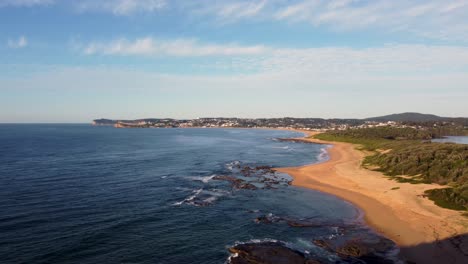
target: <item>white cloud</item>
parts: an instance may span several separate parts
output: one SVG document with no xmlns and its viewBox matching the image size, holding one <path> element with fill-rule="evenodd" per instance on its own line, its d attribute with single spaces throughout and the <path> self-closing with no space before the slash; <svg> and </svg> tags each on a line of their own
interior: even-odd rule
<svg viewBox="0 0 468 264">
<path fill-rule="evenodd" d="M 0 7 L 5 7 L 9 6 L 18 7 L 28 7 L 44 5 L 49 5 L 54 3 L 54 0 L 0 0 Z"/>
<path fill-rule="evenodd" d="M 28 41 L 26 37 L 24 36 L 22 36 L 17 39 L 9 39 L 7 43 L 9 48 L 23 48 L 27 46 L 28 45 Z"/>
<path fill-rule="evenodd" d="M 227 56 L 238 55 L 252 55 L 264 53 L 266 49 L 263 45 L 247 46 L 242 46 L 234 44 L 203 44 L 193 39 L 160 40 L 149 37 L 129 41 L 125 39 L 121 39 L 108 42 L 94 42 L 87 45 L 83 48 L 83 52 L 88 55 L 98 54 L 109 55 L 135 55 L 168 56 L 210 56 L 223 55 Z"/>
<path fill-rule="evenodd" d="M 111 13 L 115 15 L 129 15 L 137 13 L 146 12 L 150 13 L 161 9 L 166 6 L 166 0 L 98 0 L 100 1 L 92 0 L 83 0 L 75 2 L 75 6 L 79 12 L 94 11 L 103 12 L 107 12 Z"/>
</svg>

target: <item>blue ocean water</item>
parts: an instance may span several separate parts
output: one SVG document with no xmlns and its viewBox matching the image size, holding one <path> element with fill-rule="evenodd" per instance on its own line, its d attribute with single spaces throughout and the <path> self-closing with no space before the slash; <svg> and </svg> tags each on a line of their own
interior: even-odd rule
<svg viewBox="0 0 468 264">
<path fill-rule="evenodd" d="M 0 125 L 0 263 L 224 263 L 229 255 L 227 248 L 237 243 L 272 239 L 286 242 L 294 248 L 335 261 L 336 257 L 313 245 L 311 240 L 325 238 L 350 239 L 357 233 L 361 235 L 369 230 L 360 224 L 360 212 L 353 206 L 335 197 L 318 192 L 285 185 L 272 189 L 245 190 L 232 188 L 229 182 L 213 179 L 217 176 L 236 174 L 235 167 L 253 166 L 297 166 L 326 159 L 323 145 L 283 142 L 274 139 L 300 136 L 300 133 L 275 130 L 220 129 L 122 129 L 85 125 Z M 271 223 L 257 223 L 253 220 L 260 216 L 306 219 L 325 224 L 311 228 L 293 228 L 283 221 Z"/>
</svg>

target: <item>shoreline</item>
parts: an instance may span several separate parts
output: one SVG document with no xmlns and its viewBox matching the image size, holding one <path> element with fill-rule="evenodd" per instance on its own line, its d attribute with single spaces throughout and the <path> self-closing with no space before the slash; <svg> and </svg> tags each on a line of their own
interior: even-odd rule
<svg viewBox="0 0 468 264">
<path fill-rule="evenodd" d="M 433 184 L 421 184 L 399 183 L 390 179 L 379 172 L 369 170 L 361 167 L 361 163 L 366 153 L 356 149 L 356 145 L 348 143 L 323 141 L 316 139 L 306 138 L 319 133 L 310 131 L 292 130 L 298 132 L 305 133 L 306 137 L 293 139 L 304 142 L 331 145 L 326 150 L 330 159 L 322 162 L 296 167 L 276 168 L 277 171 L 290 175 L 293 179 L 292 185 L 319 191 L 336 196 L 351 203 L 363 212 L 365 223 L 379 233 L 395 242 L 400 248 L 400 256 L 405 260 L 417 263 L 467 263 L 468 257 L 468 218 L 461 216 L 460 212 L 439 207 L 428 199 L 422 196 L 425 190 L 444 187 Z M 465 235 L 460 238 L 452 238 L 458 235 Z"/>
</svg>

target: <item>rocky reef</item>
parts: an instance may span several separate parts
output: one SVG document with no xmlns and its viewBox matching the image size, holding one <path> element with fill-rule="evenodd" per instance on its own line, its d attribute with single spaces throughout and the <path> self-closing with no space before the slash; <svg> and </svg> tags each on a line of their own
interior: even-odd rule
<svg viewBox="0 0 468 264">
<path fill-rule="evenodd" d="M 328 258 L 323 256 L 319 256 L 315 254 L 305 253 L 289 247 L 286 243 L 278 241 L 251 242 L 236 245 L 228 249 L 231 254 L 227 263 L 236 264 L 275 264 L 279 263 L 290 264 L 307 264 L 330 263 L 340 263 L 363 264 L 367 263 L 378 264 L 391 264 L 396 262 L 386 257 L 384 253 L 394 247 L 392 242 L 383 238 L 375 243 L 373 243 L 357 240 L 351 240 L 337 247 L 333 245 L 328 241 L 322 240 L 314 240 L 313 242 L 316 246 L 325 250 L 335 258 Z"/>
<path fill-rule="evenodd" d="M 281 242 L 264 242 L 260 243 L 251 243 L 239 244 L 230 248 L 229 251 L 232 255 L 229 260 L 229 263 L 236 264 L 265 264 L 269 263 L 288 264 L 314 264 L 321 263 L 311 259 L 307 259 L 306 255 L 299 251 L 290 248 Z"/>
<path fill-rule="evenodd" d="M 282 185 L 289 185 L 292 180 L 281 176 L 270 166 L 258 166 L 254 167 L 246 166 L 241 166 L 239 163 L 232 167 L 233 175 L 218 175 L 212 178 L 215 180 L 221 180 L 230 182 L 233 189 L 246 189 L 250 190 L 265 189 L 275 189 Z"/>
</svg>

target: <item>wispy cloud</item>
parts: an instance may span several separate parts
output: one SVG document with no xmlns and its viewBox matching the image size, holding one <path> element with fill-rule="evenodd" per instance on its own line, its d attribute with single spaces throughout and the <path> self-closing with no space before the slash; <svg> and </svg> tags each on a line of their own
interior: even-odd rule
<svg viewBox="0 0 468 264">
<path fill-rule="evenodd" d="M 434 74 L 452 72 L 465 73 L 468 69 L 468 48 L 460 46 L 401 45 L 386 45 L 386 46 L 374 48 L 357 48 L 337 47 L 294 49 L 276 49 L 269 55 L 258 61 L 259 65 L 256 67 L 262 69 L 267 72 L 292 72 L 299 73 L 309 76 L 318 76 L 335 78 L 338 76 L 356 76 L 363 75 L 390 76 L 420 74 Z"/>
<path fill-rule="evenodd" d="M 324 26 L 329 27 L 335 30 L 357 30 L 369 28 L 372 29 L 383 29 L 389 32 L 394 31 L 407 32 L 421 36 L 443 39 L 468 39 L 468 0 L 459 0 L 439 1 L 435 0 L 419 1 L 409 1 L 397 0 L 393 1 L 379 0 L 372 1 L 352 0 L 335 0 L 331 1 L 305 0 L 283 6 L 279 6 L 274 15 L 274 19 L 295 22 L 305 22 L 315 26 Z"/>
<path fill-rule="evenodd" d="M 111 13 L 115 15 L 128 15 L 145 12 L 151 13 L 161 9 L 166 6 L 166 0 L 98 0 L 100 1 L 92 0 L 82 0 L 75 2 L 75 6 L 79 12 L 85 12 L 89 11 L 96 12 L 104 12 Z"/>
<path fill-rule="evenodd" d="M 99 12 L 108 13 L 119 16 L 130 16 L 144 13 L 151 14 L 159 12 L 175 12 L 177 15 L 202 19 L 203 23 L 212 23 L 220 25 L 251 20 L 274 21 L 281 21 L 289 23 L 305 23 L 313 27 L 320 27 L 337 31 L 352 31 L 373 30 L 390 33 L 394 32 L 403 33 L 424 38 L 457 41 L 468 41 L 468 0 L 415 0 L 411 1 L 405 0 L 286 0 L 226 0 L 222 1 L 202 0 L 193 1 L 175 0 L 78 0 L 74 1 L 56 0 L 0 0 L 0 7 L 17 6 L 25 6 L 29 7 L 56 3 L 73 8 L 79 12 Z"/>
<path fill-rule="evenodd" d="M 44 5 L 49 5 L 54 3 L 56 1 L 52 0 L 0 0 L 0 7 L 5 7 L 9 6 L 16 7 L 28 7 Z"/>
<path fill-rule="evenodd" d="M 371 74 L 402 74 L 412 72 L 424 73 L 431 72 L 466 72 L 468 68 L 468 48 L 461 46 L 419 45 L 391 44 L 378 47 L 362 48 L 339 47 L 295 48 L 281 48 L 263 45 L 250 45 L 207 43 L 200 42 L 195 39 L 158 39 L 150 37 L 146 37 L 133 40 L 121 39 L 104 42 L 93 42 L 83 45 L 78 45 L 78 50 L 82 53 L 88 55 L 125 56 L 159 57 L 211 57 L 207 64 L 198 66 L 206 68 L 214 68 L 244 72 L 293 72 L 302 73 L 307 76 L 316 75 L 330 75 L 361 72 Z"/>
<path fill-rule="evenodd" d="M 231 19 L 236 20 L 242 18 L 255 16 L 259 14 L 265 6 L 267 2 L 266 0 L 260 1 L 243 1 L 228 3 L 224 5 L 218 6 L 216 12 L 217 16 L 227 19 Z"/>
<path fill-rule="evenodd" d="M 112 55 L 134 55 L 167 56 L 185 56 L 189 57 L 200 56 L 207 56 L 224 55 L 228 56 L 233 55 L 254 55 L 263 53 L 267 50 L 263 45 L 247 46 L 242 46 L 234 44 L 208 44 L 200 43 L 194 39 L 159 40 L 149 37 L 145 38 L 141 38 L 131 41 L 125 39 L 121 39 L 108 42 L 93 42 L 85 46 L 82 50 L 84 54 L 91 55 L 95 54 Z"/>
<path fill-rule="evenodd" d="M 25 36 L 21 36 L 17 39 L 8 39 L 7 43 L 8 47 L 13 48 L 23 48 L 27 46 L 28 45 L 28 41 L 26 37 Z"/>
<path fill-rule="evenodd" d="M 246 1 L 232 1 L 228 0 L 219 2 L 199 0 L 195 3 L 183 4 L 179 1 L 170 2 L 171 5 L 179 6 L 186 13 L 197 15 L 205 19 L 211 16 L 219 25 L 219 21 L 231 23 L 248 19 L 271 21 L 282 21 L 290 23 L 306 23 L 313 27 L 321 27 L 337 31 L 351 31 L 374 30 L 389 32 L 402 32 L 421 37 L 448 40 L 468 40 L 468 0 L 449 0 L 445 1 L 435 0 L 415 1 L 399 0 L 374 0 L 370 1 L 364 0 L 296 0 L 286 1 L 282 0 Z"/>
</svg>

